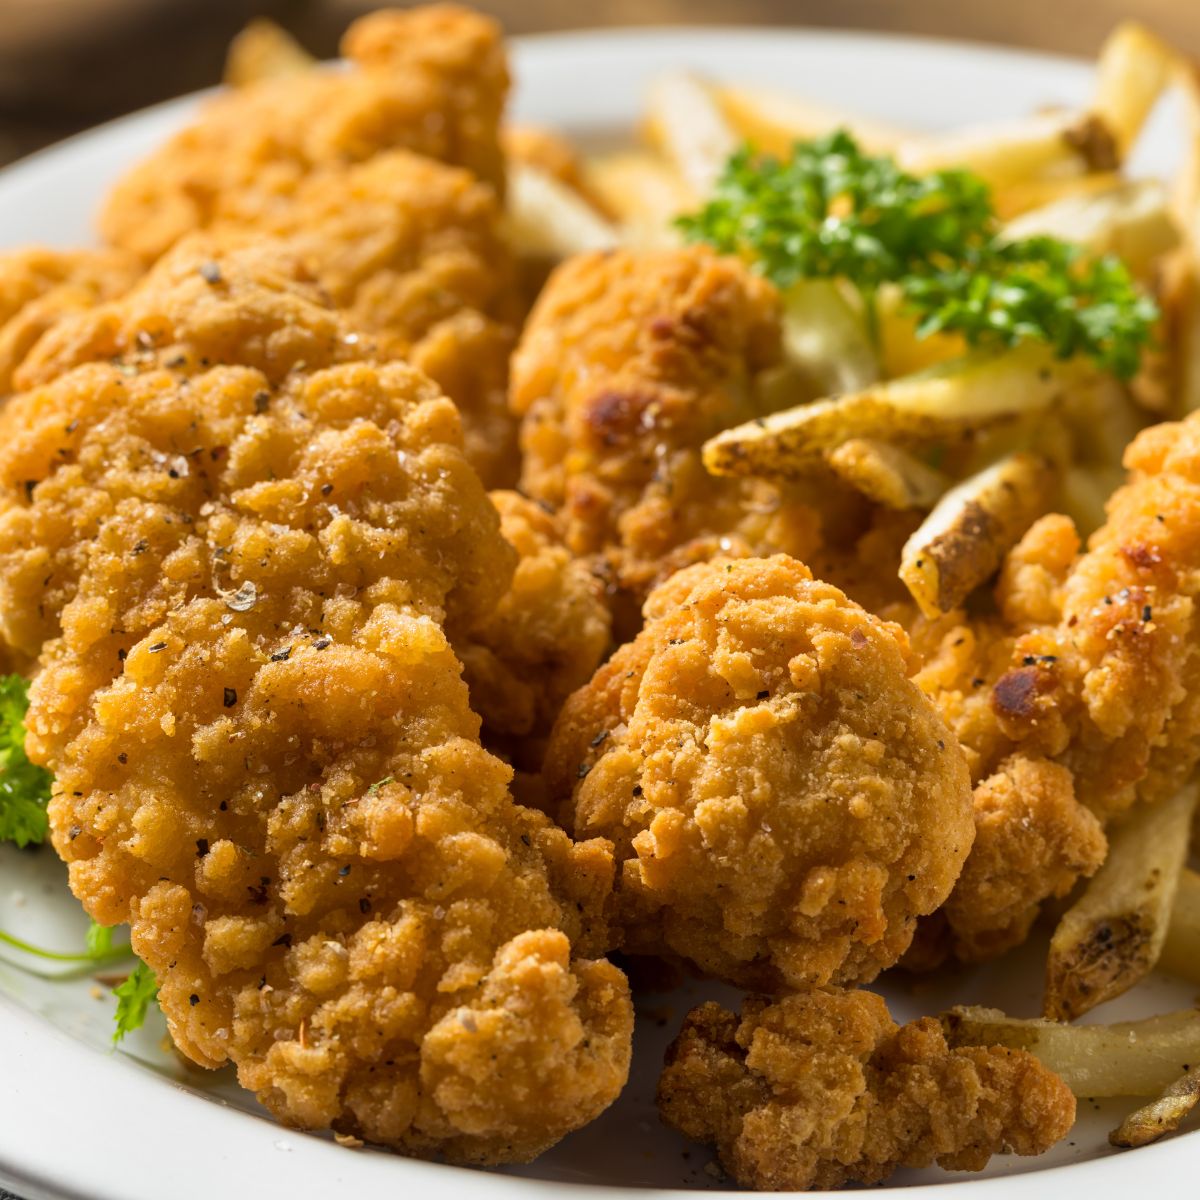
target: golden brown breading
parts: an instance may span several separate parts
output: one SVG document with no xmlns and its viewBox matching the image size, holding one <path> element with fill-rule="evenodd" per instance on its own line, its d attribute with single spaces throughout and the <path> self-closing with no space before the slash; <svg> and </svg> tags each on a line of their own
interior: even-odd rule
<svg viewBox="0 0 1200 1200">
<path fill-rule="evenodd" d="M 346 72 L 320 68 L 243 87 L 209 101 L 197 121 L 122 178 L 110 195 L 99 220 L 104 239 L 149 261 L 160 256 L 185 234 L 226 220 L 253 227 L 267 221 L 313 171 L 363 161 L 387 149 L 401 148 L 463 167 L 500 188 L 504 170 L 497 132 L 509 81 L 500 29 L 491 19 L 454 5 L 440 4 L 406 10 L 384 10 L 358 20 L 343 38 L 342 51 L 352 64 Z"/>
<path fill-rule="evenodd" d="M 610 619 L 601 584 L 586 564 L 566 550 L 558 518 L 536 503 L 512 491 L 497 491 L 490 496 L 500 515 L 501 533 L 518 554 L 516 572 L 505 596 L 454 645 L 463 663 L 474 709 L 481 715 L 486 733 L 520 739 L 546 736 L 568 696 L 592 677 L 610 643 Z"/>
<path fill-rule="evenodd" d="M 53 598 L 37 572 L 4 570 L 2 611 L 28 654 L 45 638 L 28 716 L 28 752 L 56 773 L 51 832 L 78 896 L 101 923 L 130 922 L 134 948 L 154 970 L 175 1043 L 198 1064 L 236 1063 L 240 1079 L 282 1120 L 463 1161 L 525 1160 L 600 1112 L 618 1093 L 628 1070 L 632 1017 L 625 978 L 611 965 L 573 956 L 606 949 L 603 910 L 612 875 L 611 846 L 573 842 L 539 813 L 515 805 L 507 788 L 512 770 L 479 747 L 479 726 L 442 620 L 470 624 L 495 607 L 513 566 L 494 509 L 462 454 L 458 413 L 432 382 L 407 365 L 361 361 L 364 348 L 311 291 L 290 281 L 290 258 L 267 244 L 227 254 L 203 243 L 179 247 L 93 335 L 125 357 L 83 365 L 12 401 L 0 416 L 0 563 L 40 553 Z"/>
<path fill-rule="evenodd" d="M 370 335 L 378 353 L 405 359 L 435 379 L 463 411 L 467 456 L 489 485 L 513 481 L 517 473 L 516 422 L 507 409 L 507 362 L 515 337 L 515 287 L 512 260 L 499 232 L 499 211 L 494 191 L 467 172 L 401 150 L 378 154 L 368 162 L 344 167 L 330 166 L 298 184 L 293 195 L 246 227 L 227 219 L 211 235 L 225 247 L 236 247 L 269 234 L 288 239 L 291 250 L 344 316 L 349 330 Z M 84 321 L 69 325 L 43 340 L 19 381 L 26 385 L 44 380 L 91 355 L 90 345 L 75 350 Z"/>
<path fill-rule="evenodd" d="M 0 397 L 12 390 L 14 373 L 40 337 L 63 317 L 124 293 L 136 281 L 142 267 L 135 257 L 116 250 L 61 250 L 43 247 L 32 247 L 0 254 Z"/>
<path fill-rule="evenodd" d="M 551 278 L 531 315 L 512 365 L 511 407 L 522 417 L 523 491 L 563 511 L 569 547 L 577 554 L 605 554 L 618 584 L 641 600 L 652 584 L 683 564 L 715 555 L 785 552 L 804 559 L 817 545 L 819 529 L 815 510 L 765 481 L 720 479 L 708 475 L 701 460 L 701 444 L 717 431 L 759 415 L 754 378 L 780 359 L 779 298 L 774 289 L 739 262 L 695 247 L 652 253 L 617 251 L 582 255 L 560 266 Z"/>
<path fill-rule="evenodd" d="M 649 596 L 646 628 L 568 702 L 551 738 L 546 771 L 553 795 L 569 799 L 568 814 L 579 835 L 611 838 L 623 863 L 617 894 L 625 947 L 635 953 L 668 951 L 688 958 L 713 975 L 763 989 L 866 980 L 897 960 L 912 938 L 916 917 L 936 910 L 949 893 L 972 842 L 969 777 L 961 753 L 935 710 L 908 677 L 907 642 L 901 630 L 874 618 L 796 561 L 780 556 L 699 564 L 678 574 Z"/>
<path fill-rule="evenodd" d="M 723 1167 L 742 1185 L 763 1190 L 799 1190 L 884 1181 L 899 1167 L 925 1167 L 935 1163 L 949 1170 L 980 1171 L 995 1152 L 1039 1155 L 1067 1134 L 1075 1118 L 1075 1099 L 1063 1082 L 1028 1053 L 1001 1047 L 949 1049 L 938 1021 L 927 1017 L 897 1028 L 880 997 L 867 991 L 820 990 L 776 1000 L 748 997 L 740 1018 L 710 1002 L 691 1012 L 670 1051 L 659 1088 L 659 1109 L 665 1121 L 689 1137 L 714 1144 Z"/>
<path fill-rule="evenodd" d="M 1003 762 L 973 790 L 976 842 L 943 912 L 952 935 L 952 947 L 957 957 L 967 962 L 992 958 L 1024 941 L 1044 900 L 1066 895 L 1081 877 L 1092 875 L 1103 862 L 1108 848 L 1101 820 L 1077 799 L 1071 773 L 1059 764 L 1018 754 Z"/>
</svg>

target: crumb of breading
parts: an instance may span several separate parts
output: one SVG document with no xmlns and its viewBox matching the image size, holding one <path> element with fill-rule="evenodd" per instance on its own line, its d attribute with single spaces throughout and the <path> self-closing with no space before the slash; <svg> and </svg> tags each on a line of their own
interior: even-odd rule
<svg viewBox="0 0 1200 1200">
<path fill-rule="evenodd" d="M 646 627 L 569 700 L 552 734 L 546 776 L 578 835 L 610 838 L 623 862 L 618 895 L 626 948 L 634 953 L 673 951 L 725 980 L 765 988 L 869 979 L 896 960 L 911 940 L 916 919 L 941 905 L 958 874 L 972 841 L 969 778 L 962 755 L 933 707 L 910 680 L 906 639 L 898 627 L 882 623 L 782 554 L 769 559 L 722 560 L 685 569 L 650 595 Z"/>
<path fill-rule="evenodd" d="M 721 258 L 701 247 L 648 253 L 618 250 L 577 256 L 557 268 L 533 310 L 512 363 L 511 405 L 522 418 L 523 491 L 563 511 L 568 544 L 575 553 L 605 555 L 619 585 L 641 600 L 650 586 L 682 565 L 717 554 L 788 552 L 803 559 L 820 541 L 816 508 L 767 481 L 714 478 L 703 468 L 701 445 L 717 431 L 759 416 L 755 377 L 780 359 L 779 298 L 774 289 L 737 260 Z"/>
<path fill-rule="evenodd" d="M 42 335 L 64 317 L 120 295 L 131 287 L 142 270 L 137 259 L 118 250 L 62 250 L 43 247 L 31 247 L 0 254 L 0 399 L 12 390 L 15 372 Z"/>
<path fill-rule="evenodd" d="M 512 802 L 508 767 L 485 751 L 443 620 L 468 625 L 495 607 L 513 571 L 496 512 L 462 453 L 458 412 L 431 381 L 406 364 L 369 362 L 316 292 L 295 280 L 295 260 L 269 242 L 226 254 L 200 239 L 177 248 L 91 335 L 108 353 L 12 400 L 0 415 L 0 555 L 5 632 L 41 658 L 27 717 L 29 754 L 56 773 L 51 834 L 84 907 L 103 924 L 129 922 L 135 952 L 153 968 L 174 1042 L 199 1065 L 235 1062 L 241 1080 L 281 1120 L 465 1162 L 526 1160 L 600 1112 L 618 1093 L 628 1070 L 632 1016 L 626 981 L 617 968 L 579 956 L 607 949 L 603 911 L 612 881 L 611 846 L 572 842 L 542 815 Z"/>
<path fill-rule="evenodd" d="M 592 677 L 610 643 L 610 619 L 601 584 L 585 561 L 575 558 L 563 543 L 559 519 L 536 503 L 510 491 L 496 491 L 490 496 L 500 515 L 501 533 L 518 554 L 513 580 L 502 600 L 455 643 L 471 693 L 473 707 L 482 717 L 485 733 L 512 739 L 546 736 L 567 697 Z"/>
<path fill-rule="evenodd" d="M 949 1170 L 980 1171 L 995 1152 L 1039 1155 L 1067 1134 L 1075 1119 L 1075 1100 L 1065 1084 L 1027 1052 L 998 1047 L 949 1049 L 938 1021 L 925 1017 L 899 1028 L 892 1020 L 881 997 L 870 992 L 825 989 L 776 999 L 747 997 L 740 1018 L 711 1002 L 692 1011 L 668 1053 L 657 1096 L 663 1120 L 687 1136 L 713 1144 L 725 1169 L 743 1186 L 766 1190 L 799 1190 L 881 1182 L 901 1167 L 940 1166 Z"/>
<path fill-rule="evenodd" d="M 351 65 L 347 71 L 320 69 L 267 80 L 219 95 L 205 106 L 197 120 L 120 179 L 109 196 L 99 219 L 105 240 L 152 262 L 187 233 L 229 220 L 253 227 L 290 199 L 307 176 L 324 166 L 360 162 L 384 150 L 400 148 L 463 167 L 499 188 L 504 174 L 497 132 L 509 81 L 500 29 L 492 19 L 448 3 L 403 10 L 384 10 L 360 19 L 347 31 L 341 49 Z"/>
</svg>

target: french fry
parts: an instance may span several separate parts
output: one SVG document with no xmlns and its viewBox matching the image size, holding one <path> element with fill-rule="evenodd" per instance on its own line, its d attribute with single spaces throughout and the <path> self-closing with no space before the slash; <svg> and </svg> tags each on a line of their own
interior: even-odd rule
<svg viewBox="0 0 1200 1200">
<path fill-rule="evenodd" d="M 262 80 L 300 73 L 312 68 L 317 61 L 286 31 L 270 19 L 260 18 L 252 21 L 232 40 L 227 54 L 223 79 L 226 84 L 233 87 L 242 87 Z"/>
<path fill-rule="evenodd" d="M 816 395 L 835 395 L 850 391 L 859 391 L 877 382 L 880 376 L 878 360 L 861 316 L 851 306 L 835 282 L 824 280 L 805 280 L 791 287 L 784 295 L 783 340 L 785 355 L 814 384 Z"/>
<path fill-rule="evenodd" d="M 1048 511 L 1059 479 L 1054 464 L 1038 454 L 1015 453 L 966 480 L 947 492 L 902 549 L 899 575 L 925 616 L 934 617 L 953 609 L 996 571 L 1005 555 L 1039 516 Z"/>
<path fill-rule="evenodd" d="M 1078 901 L 1062 917 L 1051 940 L 1047 963 L 1043 1014 L 1051 1019 L 1072 1021 L 1097 1005 L 1126 992 L 1153 969 L 1161 953 L 1186 852 L 1198 788 L 1191 784 L 1170 799 L 1135 810 L 1111 837 L 1107 858 Z"/>
<path fill-rule="evenodd" d="M 944 474 L 928 466 L 918 458 L 899 447 L 872 439 L 850 439 L 826 454 L 826 462 L 836 475 L 869 499 L 895 510 L 929 510 L 950 486 L 950 481 Z"/>
<path fill-rule="evenodd" d="M 1113 137 L 1101 120 L 1089 114 L 1055 112 L 1038 114 L 1026 118 L 964 127 L 935 137 L 901 143 L 894 152 L 901 167 L 920 175 L 942 169 L 958 168 L 973 171 L 996 190 L 1038 179 L 1110 171 L 1118 164 Z"/>
<path fill-rule="evenodd" d="M 1010 184 L 993 192 L 993 203 L 998 216 L 1004 221 L 1012 220 L 1025 213 L 1073 197 L 1083 197 L 1108 191 L 1120 184 L 1123 177 L 1114 171 L 1033 178 Z"/>
<path fill-rule="evenodd" d="M 1048 235 L 1078 243 L 1094 255 L 1114 254 L 1123 260 L 1135 275 L 1145 278 L 1158 259 L 1176 247 L 1180 240 L 1180 230 L 1170 210 L 1168 195 L 1162 184 L 1154 180 L 1123 181 L 1107 192 L 1074 195 L 1027 213 L 1005 225 L 1002 236 L 1006 240 L 1013 241 L 1036 235 Z"/>
<path fill-rule="evenodd" d="M 1179 878 L 1167 933 L 1159 959 L 1159 965 L 1163 970 L 1200 983 L 1200 873 L 1185 867 Z"/>
<path fill-rule="evenodd" d="M 1059 497 L 1059 509 L 1072 519 L 1080 536 L 1085 539 L 1103 525 L 1106 519 L 1106 504 L 1113 493 L 1125 480 L 1126 474 L 1120 466 L 1107 467 L 1070 465 L 1064 470 Z"/>
<path fill-rule="evenodd" d="M 1195 1108 L 1200 1099 L 1200 1064 L 1193 1066 L 1176 1080 L 1155 1100 L 1132 1113 L 1109 1136 L 1110 1143 L 1115 1146 L 1129 1148 L 1147 1145 L 1176 1130 Z"/>
<path fill-rule="evenodd" d="M 1001 354 L 976 353 L 853 393 L 779 412 L 720 433 L 704 445 L 704 461 L 710 472 L 720 475 L 761 475 L 784 479 L 800 477 L 811 469 L 811 461 L 850 438 L 872 437 L 903 444 L 948 440 L 1009 420 L 1048 409 L 1087 371 L 1076 363 L 1057 361 L 1041 346 L 1029 344 Z"/>
<path fill-rule="evenodd" d="M 591 250 L 605 249 L 617 245 L 619 240 L 616 229 L 582 198 L 577 192 L 543 169 L 529 164 L 509 161 L 506 199 L 507 228 L 514 248 L 523 257 L 560 259 Z"/>
<path fill-rule="evenodd" d="M 1081 1097 L 1156 1096 L 1163 1092 L 1184 1072 L 1200 1061 L 1200 1010 L 1188 1009 L 1136 1021 L 1105 1025 L 1068 1025 L 1042 1019 L 1011 1018 L 999 1010 L 979 1007 L 957 1007 L 940 1016 L 947 1039 L 951 1046 L 998 1045 L 1027 1050 L 1063 1079 L 1074 1094 Z"/>
<path fill-rule="evenodd" d="M 763 152 L 781 157 L 787 157 L 796 141 L 808 140 L 842 128 L 848 129 L 866 151 L 873 154 L 888 153 L 901 141 L 916 142 L 916 135 L 892 126 L 821 105 L 789 92 L 754 86 L 717 86 L 714 90 L 717 100 L 730 123 L 744 139 Z"/>
<path fill-rule="evenodd" d="M 676 216 L 696 206 L 693 198 L 678 176 L 661 158 L 647 151 L 628 151 L 591 159 L 585 164 L 585 178 L 589 187 L 616 218 L 625 242 L 640 249 L 677 245 L 680 239 L 672 223 Z"/>
<path fill-rule="evenodd" d="M 1159 38 L 1137 22 L 1128 21 L 1120 24 L 1111 32 L 1101 49 L 1097 66 L 1096 90 L 1091 109 L 1113 133 L 1121 159 L 1127 155 L 1149 115 L 1168 83 L 1176 58 L 1175 52 Z"/>
<path fill-rule="evenodd" d="M 648 97 L 646 132 L 652 143 L 674 167 L 696 202 L 702 202 L 710 195 L 727 161 L 737 148 L 739 140 L 709 85 L 696 76 L 685 72 L 664 74 L 653 84 Z"/>
</svg>

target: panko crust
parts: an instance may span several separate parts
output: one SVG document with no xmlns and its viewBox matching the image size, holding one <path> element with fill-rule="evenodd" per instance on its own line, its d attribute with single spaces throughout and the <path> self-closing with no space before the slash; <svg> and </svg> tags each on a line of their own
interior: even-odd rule
<svg viewBox="0 0 1200 1200">
<path fill-rule="evenodd" d="M 342 50 L 352 66 L 345 72 L 321 68 L 262 81 L 221 95 L 207 104 L 197 121 L 124 176 L 110 193 L 99 219 L 104 240 L 152 262 L 188 233 L 227 221 L 256 227 L 289 201 L 306 178 L 323 168 L 365 161 L 381 151 L 400 148 L 463 167 L 500 189 L 504 167 L 497 134 L 508 85 L 508 71 L 500 29 L 492 19 L 448 3 L 403 10 L 383 10 L 356 21 L 344 36 Z"/>
<path fill-rule="evenodd" d="M 614 1100 L 628 1070 L 632 1017 L 625 978 L 613 967 L 573 956 L 607 949 L 603 910 L 612 885 L 612 848 L 599 840 L 576 845 L 542 815 L 512 802 L 509 768 L 485 751 L 443 620 L 472 623 L 495 606 L 511 577 L 512 555 L 484 489 L 463 456 L 458 411 L 430 380 L 406 364 L 360 361 L 365 351 L 269 245 L 226 254 L 198 245 L 203 271 L 186 263 L 186 245 L 162 263 L 105 327 L 124 356 L 78 367 L 11 402 L 0 416 L 0 537 L 5 619 L 43 609 L 19 634 L 24 653 L 42 652 L 27 719 L 29 755 L 56 773 L 51 832 L 77 895 L 97 921 L 130 923 L 134 948 L 154 971 L 175 1044 L 202 1066 L 234 1061 L 242 1081 L 283 1121 L 464 1161 L 527 1160 Z M 6 569 L 23 550 L 42 555 L 41 571 Z M 477 1096 L 484 1063 L 501 1073 Z M 30 593 L 50 574 L 58 591 Z"/>
<path fill-rule="evenodd" d="M 700 564 L 676 575 L 648 598 L 646 628 L 568 702 L 550 740 L 546 771 L 552 794 L 568 799 L 566 814 L 580 836 L 602 836 L 614 842 L 621 864 L 617 905 L 628 951 L 675 953 L 732 982 L 768 989 L 870 979 L 897 960 L 912 938 L 916 918 L 937 908 L 950 892 L 972 841 L 969 778 L 961 753 L 935 710 L 908 678 L 907 644 L 902 631 L 871 616 L 794 560 L 781 556 Z"/>
<path fill-rule="evenodd" d="M 547 735 L 567 698 L 590 679 L 610 645 L 611 623 L 602 585 L 586 562 L 573 556 L 563 542 L 560 519 L 540 505 L 512 491 L 495 491 L 489 495 L 499 514 L 501 534 L 517 553 L 517 566 L 510 587 L 498 604 L 455 643 L 471 693 L 473 708 L 480 714 L 486 734 L 533 746 Z"/>
<path fill-rule="evenodd" d="M 12 390 L 15 372 L 41 336 L 65 316 L 119 296 L 131 287 L 142 270 L 137 258 L 118 250 L 65 250 L 36 246 L 10 251 L 0 255 L 0 399 Z"/>
<path fill-rule="evenodd" d="M 563 511 L 569 547 L 578 554 L 603 555 L 618 585 L 641 602 L 651 585 L 687 563 L 721 554 L 764 554 L 779 550 L 804 558 L 817 544 L 820 529 L 815 509 L 766 481 L 714 478 L 703 467 L 700 448 L 716 432 L 759 415 L 756 376 L 781 358 L 778 292 L 737 260 L 719 257 L 701 246 L 649 253 L 617 250 L 577 256 L 556 269 L 533 310 L 512 363 L 511 406 L 522 417 L 522 491 Z"/>
<path fill-rule="evenodd" d="M 1065 1084 L 1027 1052 L 998 1047 L 949 1049 L 938 1021 L 927 1017 L 898 1028 L 880 997 L 870 992 L 824 989 L 774 1000 L 750 996 L 739 1017 L 710 1002 L 691 1012 L 669 1053 L 658 1091 L 662 1119 L 689 1137 L 714 1144 L 723 1167 L 743 1186 L 764 1190 L 801 1190 L 884 1181 L 898 1168 L 937 1165 L 949 1170 L 980 1171 L 995 1152 L 1039 1155 L 1066 1135 L 1074 1121 L 1076 1102 Z"/>
</svg>

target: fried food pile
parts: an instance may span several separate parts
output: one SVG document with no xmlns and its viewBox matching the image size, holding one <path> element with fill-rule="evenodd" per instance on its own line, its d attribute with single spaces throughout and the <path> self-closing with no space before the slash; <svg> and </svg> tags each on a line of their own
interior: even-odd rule
<svg viewBox="0 0 1200 1200">
<path fill-rule="evenodd" d="M 1128 448 L 1129 478 L 1086 548 L 1071 518 L 1049 512 L 979 558 L 1002 566 L 948 613 L 914 601 L 900 572 L 927 523 L 896 496 L 949 494 L 948 475 L 899 446 L 854 437 L 854 467 L 820 448 L 820 403 L 800 411 L 797 437 L 818 439 L 802 470 L 709 470 L 704 445 L 738 426 L 750 442 L 799 394 L 795 303 L 741 258 L 667 240 L 567 256 L 525 312 L 534 268 L 506 208 L 505 161 L 545 174 L 561 204 L 603 232 L 613 199 L 550 134 L 502 127 L 509 72 L 498 28 L 467 9 L 440 5 L 363 17 L 345 36 L 345 70 L 308 66 L 296 47 L 267 47 L 280 72 L 217 96 L 190 126 L 118 181 L 100 214 L 104 248 L 0 256 L 0 662 L 31 678 L 27 754 L 55 774 L 51 832 L 75 893 L 100 924 L 128 923 L 180 1053 L 205 1068 L 228 1063 L 281 1122 L 459 1163 L 525 1162 L 599 1115 L 625 1087 L 633 1049 L 631 988 L 610 954 L 653 958 L 749 990 L 739 1016 L 709 1003 L 686 1016 L 658 1088 L 664 1121 L 712 1147 L 734 1180 L 763 1190 L 880 1182 L 901 1166 L 980 1170 L 994 1153 L 1041 1154 L 1071 1129 L 1076 1102 L 1064 1081 L 1028 1051 L 990 1042 L 950 1045 L 932 1017 L 897 1026 L 868 985 L 884 971 L 992 958 L 1025 940 L 1048 899 L 1063 897 L 1106 862 L 1109 829 L 1137 806 L 1176 793 L 1200 759 L 1200 416 L 1143 431 Z M 997 434 L 964 421 L 950 455 L 959 464 L 1024 430 L 1020 413 Z M 866 408 L 927 428 L 889 392 L 883 383 Z M 975 538 L 989 514 L 975 497 L 954 533 Z M 1038 405 L 1068 378 L 1045 370 Z"/>
<path fill-rule="evenodd" d="M 5 509 L 0 536 L 7 613 L 33 610 L 45 572 L 58 580 L 39 629 L 14 631 L 26 653 L 43 641 L 29 719 L 29 750 L 54 769 L 53 840 L 91 914 L 105 923 L 129 921 L 135 950 L 154 969 L 175 1044 L 201 1065 L 235 1062 L 242 1082 L 285 1121 L 466 1161 L 525 1160 L 601 1111 L 618 1093 L 629 1067 L 631 1012 L 624 976 L 591 956 L 607 949 L 602 909 L 613 869 L 608 845 L 571 839 L 508 794 L 509 768 L 484 750 L 446 627 L 475 620 L 501 597 L 514 565 L 495 510 L 462 454 L 458 413 L 430 380 L 405 364 L 378 362 L 271 248 L 223 256 L 203 240 L 183 243 L 105 316 L 114 328 L 156 315 L 156 331 L 127 356 L 80 366 L 12 400 L 3 412 Z"/>
</svg>

